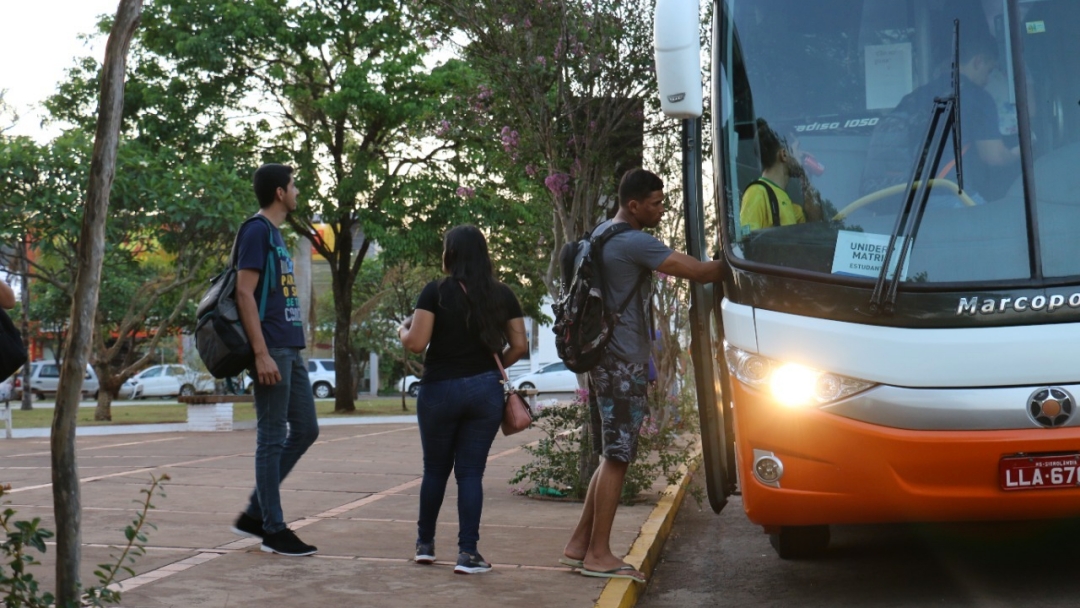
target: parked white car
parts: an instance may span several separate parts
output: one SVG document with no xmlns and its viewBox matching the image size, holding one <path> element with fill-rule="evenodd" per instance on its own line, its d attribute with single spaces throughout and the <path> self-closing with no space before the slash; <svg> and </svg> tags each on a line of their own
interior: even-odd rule
<svg viewBox="0 0 1080 608">
<path fill-rule="evenodd" d="M 61 364 L 55 361 L 35 361 L 30 364 L 30 391 L 35 400 L 55 396 L 57 392 L 61 368 Z M 96 398 L 99 386 L 98 378 L 92 367 L 87 363 L 86 371 L 81 389 L 82 396 Z M 22 380 L 22 371 L 21 369 L 14 375 L 11 400 L 21 400 L 23 391 Z"/>
<path fill-rule="evenodd" d="M 167 364 L 148 367 L 131 378 L 134 383 L 133 398 L 164 397 L 183 395 L 188 396 L 200 393 L 212 393 L 214 389 L 214 379 L 207 373 L 201 373 L 184 365 L 176 364 Z"/>
<path fill-rule="evenodd" d="M 578 388 L 577 374 L 567 369 L 562 360 L 543 365 L 536 371 L 519 377 L 513 383 L 514 388 L 523 390 L 535 389 L 540 393 L 550 393 L 554 392 L 563 393 L 574 393 Z"/>
<path fill-rule="evenodd" d="M 420 378 L 414 375 L 407 375 L 397 385 L 398 389 L 409 394 L 412 397 L 417 397 L 419 392 L 420 384 Z"/>
<path fill-rule="evenodd" d="M 333 359 L 309 359 L 307 363 L 309 378 L 313 393 L 316 399 L 324 399 L 332 397 L 336 390 L 335 363 Z"/>
</svg>

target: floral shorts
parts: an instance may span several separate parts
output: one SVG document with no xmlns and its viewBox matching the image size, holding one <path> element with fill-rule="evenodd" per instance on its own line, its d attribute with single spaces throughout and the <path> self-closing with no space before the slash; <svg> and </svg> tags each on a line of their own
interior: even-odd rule
<svg viewBox="0 0 1080 608">
<path fill-rule="evenodd" d="M 608 459 L 627 463 L 632 462 L 636 455 L 639 432 L 647 411 L 647 385 L 648 363 L 628 363 L 611 354 L 606 353 L 598 364 L 589 374 L 590 389 L 589 394 L 593 450 Z"/>
</svg>

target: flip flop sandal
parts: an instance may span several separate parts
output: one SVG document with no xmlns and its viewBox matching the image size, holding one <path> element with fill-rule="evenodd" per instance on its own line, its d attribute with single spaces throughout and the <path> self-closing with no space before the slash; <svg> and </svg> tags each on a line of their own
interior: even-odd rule
<svg viewBox="0 0 1080 608">
<path fill-rule="evenodd" d="M 612 570 L 600 571 L 590 570 L 583 567 L 579 571 L 581 575 L 600 578 L 625 579 L 631 580 L 643 584 L 647 582 L 643 574 L 639 573 L 634 567 L 625 564 Z"/>
<path fill-rule="evenodd" d="M 568 556 L 563 556 L 558 559 L 559 563 L 570 567 L 574 569 L 580 569 L 584 568 L 583 560 L 579 560 L 567 557 Z"/>
</svg>

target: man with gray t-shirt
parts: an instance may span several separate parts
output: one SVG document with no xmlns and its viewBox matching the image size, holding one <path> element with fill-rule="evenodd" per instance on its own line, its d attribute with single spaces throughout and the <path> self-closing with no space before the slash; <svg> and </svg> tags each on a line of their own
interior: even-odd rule
<svg viewBox="0 0 1080 608">
<path fill-rule="evenodd" d="M 632 297 L 616 324 L 611 339 L 598 365 L 589 372 L 589 398 L 594 450 L 601 454 L 601 463 L 591 479 L 581 517 L 559 561 L 578 569 L 583 575 L 606 578 L 623 578 L 645 582 L 644 575 L 613 554 L 610 548 L 610 532 L 629 464 L 636 455 L 638 436 L 646 411 L 646 391 L 651 350 L 649 308 L 652 289 L 651 273 L 655 271 L 699 282 L 719 282 L 727 275 L 727 269 L 723 261 L 702 261 L 672 250 L 642 229 L 657 227 L 664 213 L 663 182 L 658 176 L 642 169 L 633 169 L 624 174 L 619 187 L 619 210 L 614 218 L 597 226 L 592 235 L 599 235 L 613 223 L 626 222 L 632 228 L 613 235 L 603 246 L 601 260 L 603 268 L 605 302 L 622 302 Z"/>
</svg>

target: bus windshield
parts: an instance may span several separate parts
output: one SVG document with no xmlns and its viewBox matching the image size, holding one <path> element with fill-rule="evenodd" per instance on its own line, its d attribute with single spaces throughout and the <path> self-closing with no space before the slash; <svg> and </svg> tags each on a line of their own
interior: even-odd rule
<svg viewBox="0 0 1080 608">
<path fill-rule="evenodd" d="M 750 262 L 871 282 L 877 278 L 917 159 L 924 147 L 935 98 L 951 94 L 955 19 L 960 23 L 959 61 L 962 189 L 957 185 L 957 163 L 951 137 L 934 169 L 922 222 L 899 271 L 902 282 L 939 283 L 1006 282 L 1036 284 L 1080 275 L 1080 140 L 1080 3 L 1073 0 L 1019 0 L 1022 66 L 1014 65 L 1007 0 L 722 0 L 714 62 L 719 99 L 718 169 L 723 175 L 727 237 L 736 256 Z M 1020 140 L 1030 141 L 1031 188 L 1025 190 Z M 1025 113 L 1031 129 L 1024 129 L 1020 114 Z"/>
</svg>

